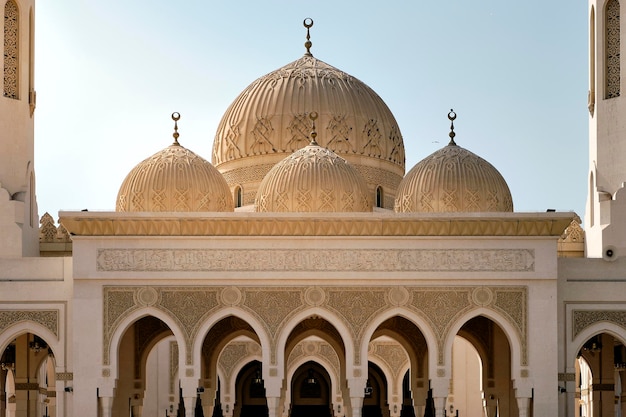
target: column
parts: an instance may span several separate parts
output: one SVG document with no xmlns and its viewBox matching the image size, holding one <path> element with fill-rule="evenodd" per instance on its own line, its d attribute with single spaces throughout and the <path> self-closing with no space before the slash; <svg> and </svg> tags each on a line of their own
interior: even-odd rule
<svg viewBox="0 0 626 417">
<path fill-rule="evenodd" d="M 281 417 L 280 408 L 280 402 L 281 398 L 278 396 L 267 396 L 266 399 L 269 413 L 269 417 Z"/>
<path fill-rule="evenodd" d="M 519 417 L 529 417 L 531 416 L 530 411 L 530 402 L 531 398 L 529 397 L 516 397 L 517 401 Z"/>
<path fill-rule="evenodd" d="M 110 417 L 112 416 L 112 412 L 113 398 L 111 397 L 105 397 L 101 396 L 99 399 L 100 403 L 102 417 Z"/>
<path fill-rule="evenodd" d="M 346 414 L 350 417 L 362 417 L 362 412 L 364 396 L 364 390 L 366 386 L 367 377 L 360 377 L 358 378 L 354 378 L 348 379 L 348 385 L 350 398 L 351 410 L 351 414 Z M 367 376 L 367 371 L 365 373 Z"/>
<path fill-rule="evenodd" d="M 432 394 L 435 410 L 435 417 L 445 417 L 445 407 L 447 398 L 449 394 L 450 379 L 445 377 L 439 377 L 431 380 L 431 384 Z"/>
</svg>

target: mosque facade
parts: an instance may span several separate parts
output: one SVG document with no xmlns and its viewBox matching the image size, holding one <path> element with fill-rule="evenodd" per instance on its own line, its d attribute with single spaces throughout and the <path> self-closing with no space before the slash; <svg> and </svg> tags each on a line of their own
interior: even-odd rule
<svg viewBox="0 0 626 417">
<path fill-rule="evenodd" d="M 573 212 L 517 213 L 506 181 L 493 165 L 464 147 L 456 112 L 448 112 L 449 143 L 412 167 L 406 167 L 402 131 L 384 101 L 368 85 L 313 55 L 309 32 L 314 22 L 306 18 L 305 55 L 252 82 L 226 109 L 215 135 L 210 162 L 186 147 L 177 129 L 182 115 L 172 114 L 172 143 L 135 165 L 120 186 L 114 212 L 60 212 L 58 220 L 37 213 L 33 158 L 36 99 L 33 61 L 35 0 L 3 0 L 3 93 L 0 105 L 0 414 L 10 417 L 132 416 L 227 417 L 411 417 L 415 416 L 560 417 L 626 416 L 626 204 L 623 192 L 626 169 L 619 156 L 626 154 L 626 105 L 621 97 L 621 29 L 619 0 L 589 0 L 589 149 L 588 201 L 583 221 Z"/>
</svg>

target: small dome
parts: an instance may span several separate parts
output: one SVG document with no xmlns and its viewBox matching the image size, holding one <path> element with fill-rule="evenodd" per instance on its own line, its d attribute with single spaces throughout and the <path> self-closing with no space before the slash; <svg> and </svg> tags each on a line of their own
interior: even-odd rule
<svg viewBox="0 0 626 417">
<path fill-rule="evenodd" d="M 513 212 L 512 198 L 508 185 L 498 170 L 485 160 L 471 152 L 457 145 L 454 141 L 454 128 L 452 124 L 451 141 L 447 146 L 435 152 L 418 163 L 412 168 L 399 185 L 394 208 L 396 212 L 433 212 L 438 213 L 461 212 Z M 454 121 L 455 116 L 449 118 Z"/>
<path fill-rule="evenodd" d="M 256 80 L 237 97 L 225 113 L 218 127 L 213 146 L 212 162 L 223 175 L 231 188 L 239 186 L 244 190 L 243 204 L 251 204 L 264 177 L 274 165 L 293 152 L 307 145 L 308 124 L 306 118 L 307 109 L 318 109 L 320 130 L 325 132 L 324 140 L 319 143 L 347 160 L 363 177 L 373 193 L 378 186 L 382 186 L 391 201 L 405 172 L 405 158 L 403 140 L 395 118 L 385 103 L 373 90 L 360 80 L 312 56 L 308 50 L 309 42 L 305 56 Z"/>
<path fill-rule="evenodd" d="M 175 125 L 175 143 L 146 159 L 133 168 L 123 182 L 118 193 L 116 211 L 125 212 L 226 212 L 235 210 L 229 187 L 219 171 L 206 160 L 180 145 L 178 141 L 177 125 Z M 176 121 L 181 117 L 175 112 L 172 117 Z"/>
<path fill-rule="evenodd" d="M 372 212 L 372 205 L 367 185 L 357 170 L 332 151 L 314 143 L 297 151 L 274 166 L 265 177 L 259 187 L 254 204 L 256 212 Z"/>
</svg>

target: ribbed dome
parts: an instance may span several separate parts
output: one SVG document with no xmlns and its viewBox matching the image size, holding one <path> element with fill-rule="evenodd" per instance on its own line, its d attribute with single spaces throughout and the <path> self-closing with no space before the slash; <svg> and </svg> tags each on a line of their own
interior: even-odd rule
<svg viewBox="0 0 626 417">
<path fill-rule="evenodd" d="M 318 125 L 324 134 L 320 145 L 332 150 L 345 159 L 362 174 L 373 196 L 377 187 L 382 187 L 386 196 L 385 201 L 392 201 L 399 183 L 404 175 L 405 163 L 404 146 L 399 128 L 390 110 L 379 96 L 361 81 L 309 55 L 305 56 L 256 80 L 239 95 L 224 114 L 217 131 L 213 148 L 213 163 L 223 175 L 231 188 L 242 187 L 244 204 L 252 204 L 261 181 L 274 165 L 293 152 L 308 144 L 309 125 L 305 113 L 316 108 L 319 114 Z"/>
<path fill-rule="evenodd" d="M 394 208 L 396 212 L 513 212 L 513 204 L 510 191 L 503 177 L 490 163 L 471 152 L 457 145 L 452 141 L 449 145 L 435 152 L 415 165 L 404 178 L 399 186 Z"/>
<path fill-rule="evenodd" d="M 118 193 L 116 211 L 131 212 L 224 212 L 235 210 L 229 187 L 220 173 L 206 160 L 175 142 L 175 143 L 146 159 L 133 168 L 123 182 Z"/>
<path fill-rule="evenodd" d="M 274 166 L 265 177 L 259 187 L 255 201 L 255 211 L 264 212 L 372 212 L 372 205 L 367 186 L 360 173 L 343 159 L 333 152 L 316 144 L 312 144 L 297 151 Z"/>
</svg>

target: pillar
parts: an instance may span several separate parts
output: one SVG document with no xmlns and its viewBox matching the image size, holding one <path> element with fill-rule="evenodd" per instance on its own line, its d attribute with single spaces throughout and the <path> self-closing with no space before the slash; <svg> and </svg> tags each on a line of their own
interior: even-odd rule
<svg viewBox="0 0 626 417">
<path fill-rule="evenodd" d="M 101 396 L 99 399 L 100 401 L 101 413 L 102 417 L 111 417 L 112 413 L 113 397 L 106 396 L 106 397 Z"/>
<path fill-rule="evenodd" d="M 431 384 L 432 394 L 435 410 L 435 417 L 445 417 L 445 407 L 447 398 L 449 394 L 450 379 L 445 377 L 439 377 L 431 380 Z"/>
<path fill-rule="evenodd" d="M 530 410 L 531 398 L 529 397 L 516 397 L 517 401 L 519 417 L 530 417 L 531 415 Z"/>
<path fill-rule="evenodd" d="M 364 390 L 366 386 L 367 381 L 367 377 L 360 377 L 358 378 L 354 378 L 348 379 L 348 384 L 350 399 L 351 411 L 350 409 L 351 414 L 347 414 L 348 417 L 362 417 L 362 412 L 364 396 Z M 367 375 L 367 370 L 364 374 Z"/>
<path fill-rule="evenodd" d="M 269 413 L 269 417 L 281 417 L 280 408 L 280 402 L 281 398 L 278 396 L 267 396 L 266 399 Z"/>
</svg>

